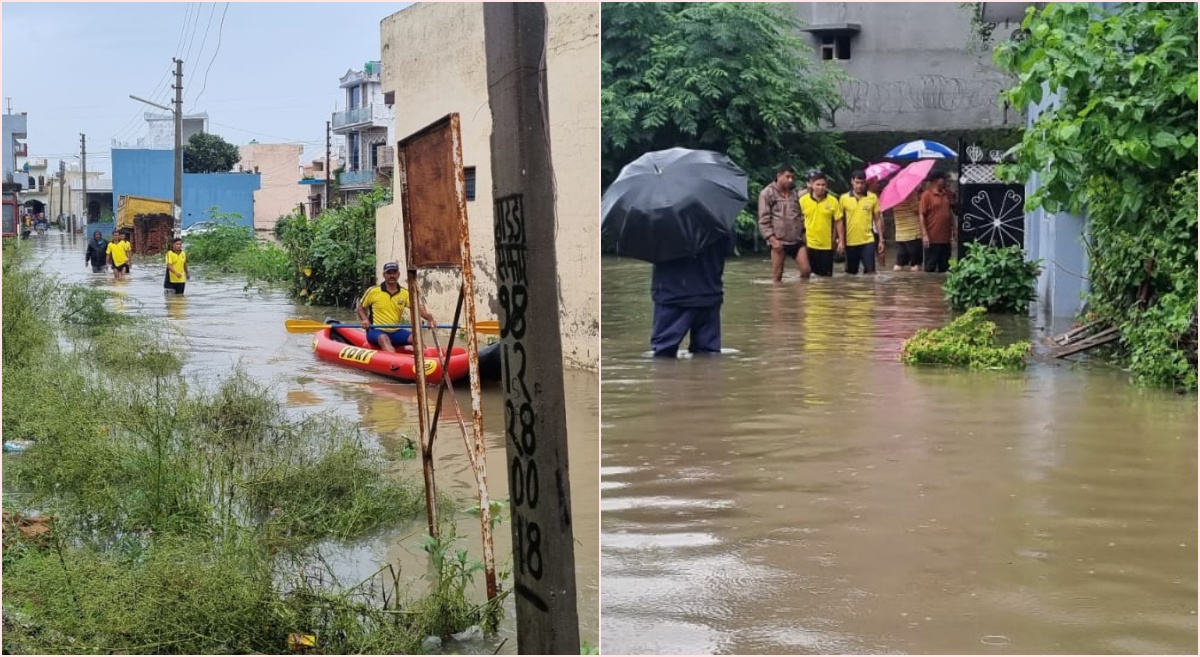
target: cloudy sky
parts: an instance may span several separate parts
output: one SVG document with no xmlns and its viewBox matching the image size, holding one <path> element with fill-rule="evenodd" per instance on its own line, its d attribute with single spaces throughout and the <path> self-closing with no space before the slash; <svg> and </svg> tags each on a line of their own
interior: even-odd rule
<svg viewBox="0 0 1200 657">
<path fill-rule="evenodd" d="M 379 59 L 379 21 L 412 3 L 383 2 L 331 3 L 170 2 L 152 3 L 3 3 L 0 13 L 2 24 L 2 111 L 28 112 L 29 155 L 49 158 L 50 171 L 56 171 L 59 158 L 77 164 L 81 132 L 88 136 L 88 169 L 109 172 L 112 139 L 131 143 L 148 133 L 143 113 L 159 111 L 129 98 L 130 93 L 165 105 L 174 98 L 172 57 L 184 59 L 184 112 L 208 112 L 210 130 L 235 144 L 292 142 L 306 144 L 306 159 L 324 155 L 325 122 L 333 110 L 345 108 L 344 91 L 338 88 L 338 79 L 349 69 L 361 69 L 366 61 Z"/>
</svg>

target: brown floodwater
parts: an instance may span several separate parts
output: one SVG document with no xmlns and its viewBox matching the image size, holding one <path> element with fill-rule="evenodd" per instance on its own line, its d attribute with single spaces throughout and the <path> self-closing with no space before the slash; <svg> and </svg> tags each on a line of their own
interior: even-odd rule
<svg viewBox="0 0 1200 657">
<path fill-rule="evenodd" d="M 722 318 L 725 355 L 660 361 L 647 357 L 650 323 L 649 266 L 631 261 L 604 260 L 601 457 L 602 652 L 615 654 L 720 653 L 1197 654 L 1197 396 L 1136 389 L 1113 367 L 1038 362 L 1021 374 L 908 368 L 896 360 L 903 340 L 919 328 L 943 325 L 948 317 L 937 277 L 909 272 L 770 284 L 768 262 L 757 258 L 729 261 Z M 1040 339 L 1050 334 L 1022 316 L 1000 323 L 1008 339 Z"/>
<path fill-rule="evenodd" d="M 213 385 L 239 366 L 257 380 L 272 387 L 295 415 L 328 413 L 357 422 L 391 460 L 396 475 L 421 483 L 420 461 L 400 459 L 406 436 L 418 436 L 415 386 L 317 360 L 311 350 L 311 334 L 288 334 L 283 326 L 286 319 L 353 318 L 352 310 L 296 305 L 283 291 L 247 288 L 244 277 L 207 275 L 202 267 L 194 266 L 184 297 L 162 294 L 163 266 L 157 257 L 145 265 L 136 260 L 130 278 L 114 283 L 111 274 L 94 274 L 83 265 L 84 238 L 53 231 L 46 236 L 29 240 L 40 267 L 69 283 L 86 283 L 118 294 L 112 306 L 124 312 L 161 320 L 183 348 L 185 377 Z M 571 492 L 575 532 L 576 581 L 581 640 L 599 644 L 598 378 L 595 372 L 566 371 L 565 383 Z M 419 546 L 426 524 L 423 516 L 415 522 L 350 543 L 326 542 L 320 550 L 342 583 L 357 583 L 389 562 L 399 567 L 413 597 L 421 593 L 429 560 Z M 437 489 L 466 507 L 476 503 L 476 485 L 448 396 L 442 412 L 435 449 Z M 503 421 L 503 390 L 485 383 L 483 405 L 490 498 L 508 499 Z M 506 603 L 506 617 L 496 638 L 446 646 L 447 651 L 516 653 L 514 607 L 511 596 Z M 456 520 L 457 533 L 473 559 L 482 559 L 479 519 L 463 513 Z M 511 564 L 511 528 L 506 520 L 494 532 L 498 570 Z M 469 429 L 471 404 L 468 382 L 454 386 Z M 485 599 L 482 573 L 478 574 L 473 600 Z"/>
</svg>

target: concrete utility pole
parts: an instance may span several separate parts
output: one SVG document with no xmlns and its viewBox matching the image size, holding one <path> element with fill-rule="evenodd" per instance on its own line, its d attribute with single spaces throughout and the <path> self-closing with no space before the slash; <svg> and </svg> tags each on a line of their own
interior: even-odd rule
<svg viewBox="0 0 1200 657">
<path fill-rule="evenodd" d="M 65 197 L 65 161 L 60 159 L 59 164 L 58 178 L 60 190 L 59 200 L 58 217 L 62 222 L 67 224 L 67 229 L 69 233 L 74 233 L 74 226 L 66 222 Z"/>
<path fill-rule="evenodd" d="M 547 105 L 546 62 L 547 15 L 544 3 L 483 3 L 489 101 L 493 117 L 491 155 L 494 195 L 494 232 L 506 402 L 505 418 L 514 555 L 514 585 L 519 653 L 524 654 L 577 654 L 580 650 L 571 505 L 555 241 L 556 212 Z"/>
<path fill-rule="evenodd" d="M 87 184 L 86 151 L 86 138 L 85 134 L 81 133 L 82 186 L 82 222 L 81 228 L 86 226 L 89 222 L 90 217 L 88 213 Z"/>
<path fill-rule="evenodd" d="M 172 103 L 174 107 L 165 106 L 130 94 L 130 98 L 172 113 L 174 121 L 174 156 L 175 160 L 173 206 L 174 218 L 173 227 L 174 237 L 181 237 L 182 225 L 182 186 L 183 164 L 182 135 L 182 68 L 183 60 L 173 59 L 175 66 L 175 83 L 172 88 L 176 91 L 175 99 Z"/>
<path fill-rule="evenodd" d="M 331 157 L 331 146 L 332 142 L 331 121 L 327 121 L 326 128 L 326 142 L 324 172 L 324 191 L 322 203 L 322 212 L 326 210 L 329 206 L 330 178 L 332 174 Z"/>
<path fill-rule="evenodd" d="M 174 115 L 174 147 L 175 151 L 174 190 L 174 238 L 181 238 L 182 224 L 182 186 L 183 164 L 182 137 L 182 104 L 183 100 L 182 89 L 182 68 L 183 60 L 173 59 L 176 66 L 175 75 L 176 81 L 174 87 L 176 93 Z"/>
</svg>

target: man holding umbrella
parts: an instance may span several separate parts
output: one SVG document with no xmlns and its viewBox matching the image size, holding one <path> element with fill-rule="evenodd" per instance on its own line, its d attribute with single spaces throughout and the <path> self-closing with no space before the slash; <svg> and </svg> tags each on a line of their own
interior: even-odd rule
<svg viewBox="0 0 1200 657">
<path fill-rule="evenodd" d="M 690 351 L 694 353 L 720 353 L 720 308 L 723 302 L 723 274 L 725 257 L 733 251 L 736 237 L 735 220 L 747 200 L 746 174 L 723 154 L 709 151 L 676 148 L 647 153 L 625 167 L 602 197 L 601 240 L 619 256 L 636 258 L 653 264 L 651 291 L 654 305 L 651 345 L 655 356 L 674 358 L 683 339 L 690 333 Z"/>
<path fill-rule="evenodd" d="M 654 356 L 674 358 L 683 339 L 690 333 L 689 352 L 694 353 L 721 353 L 720 309 L 723 302 L 723 274 L 726 256 L 733 253 L 735 242 L 730 235 L 709 246 L 693 258 L 682 258 L 653 265 L 651 286 L 654 305 L 651 344 Z"/>
<path fill-rule="evenodd" d="M 805 246 L 805 228 L 800 209 L 798 193 L 795 187 L 795 172 L 791 166 L 783 165 L 777 171 L 775 181 L 761 189 L 758 204 L 758 220 L 760 232 L 771 248 L 772 275 L 775 282 L 781 281 L 787 257 L 794 258 L 802 278 L 808 278 L 812 272 Z"/>
</svg>

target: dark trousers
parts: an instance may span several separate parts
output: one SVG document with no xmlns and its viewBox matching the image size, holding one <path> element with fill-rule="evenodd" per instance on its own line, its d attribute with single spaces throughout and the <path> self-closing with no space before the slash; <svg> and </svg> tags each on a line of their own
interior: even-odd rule
<svg viewBox="0 0 1200 657">
<path fill-rule="evenodd" d="M 846 255 L 845 272 L 848 274 L 859 274 L 860 264 L 864 273 L 875 273 L 876 269 L 876 258 L 877 248 L 874 242 L 866 244 L 846 247 Z"/>
<path fill-rule="evenodd" d="M 684 337 L 690 333 L 689 349 L 692 353 L 711 352 L 720 353 L 720 305 L 701 307 L 687 307 L 655 303 L 654 308 L 651 344 L 655 356 L 668 357 L 675 357 Z"/>
<path fill-rule="evenodd" d="M 813 275 L 828 277 L 832 277 L 834 270 L 834 261 L 835 251 L 832 249 L 814 249 L 809 246 L 807 250 L 810 265 Z"/>
<path fill-rule="evenodd" d="M 951 244 L 947 243 L 942 244 L 932 243 L 924 249 L 924 271 L 931 273 L 943 273 L 948 271 L 951 252 Z"/>
</svg>

